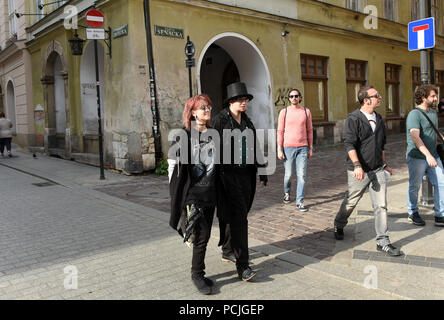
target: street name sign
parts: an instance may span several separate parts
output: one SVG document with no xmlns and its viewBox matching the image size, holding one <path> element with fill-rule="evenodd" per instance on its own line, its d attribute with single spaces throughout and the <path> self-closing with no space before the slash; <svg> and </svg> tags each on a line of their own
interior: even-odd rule
<svg viewBox="0 0 444 320">
<path fill-rule="evenodd" d="M 435 47 L 435 22 L 433 17 L 428 18 L 410 22 L 408 25 L 408 45 L 409 51 L 413 51 L 427 49 Z"/>
<path fill-rule="evenodd" d="M 105 40 L 105 29 L 97 29 L 89 28 L 87 29 L 86 30 L 86 38 L 89 40 Z"/>
<path fill-rule="evenodd" d="M 100 11 L 95 9 L 90 9 L 86 14 L 86 21 L 88 25 L 94 28 L 98 28 L 102 26 L 104 23 L 104 16 Z"/>
</svg>

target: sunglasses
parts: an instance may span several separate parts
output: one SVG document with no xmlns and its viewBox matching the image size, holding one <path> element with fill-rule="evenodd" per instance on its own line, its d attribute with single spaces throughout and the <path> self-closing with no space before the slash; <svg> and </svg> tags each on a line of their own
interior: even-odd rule
<svg viewBox="0 0 444 320">
<path fill-rule="evenodd" d="M 291 99 L 294 99 L 300 97 L 300 95 L 289 95 L 290 100 Z"/>
<path fill-rule="evenodd" d="M 203 105 L 198 109 L 205 111 L 205 110 L 212 111 L 212 106 L 207 106 Z"/>
<path fill-rule="evenodd" d="M 369 99 L 374 98 L 381 98 L 382 97 L 378 92 L 377 94 L 370 96 L 368 96 Z"/>
</svg>

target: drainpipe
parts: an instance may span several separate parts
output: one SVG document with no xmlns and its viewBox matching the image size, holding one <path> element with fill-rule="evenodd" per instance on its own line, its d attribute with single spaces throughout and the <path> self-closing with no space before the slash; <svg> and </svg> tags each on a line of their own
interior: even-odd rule
<svg viewBox="0 0 444 320">
<path fill-rule="evenodd" d="M 147 48 L 148 62 L 150 81 L 150 86 L 151 108 L 153 119 L 153 130 L 155 149 L 156 165 L 158 160 L 162 158 L 159 121 L 159 113 L 158 106 L 156 85 L 155 78 L 155 73 L 153 53 L 151 32 L 150 9 L 150 5 L 149 0 L 144 0 L 144 14 L 145 20 L 146 38 Z"/>
<path fill-rule="evenodd" d="M 432 48 L 431 47 L 429 55 L 430 67 L 430 82 L 431 84 L 435 84 L 435 75 L 434 56 L 434 49 Z M 428 0 L 428 16 L 431 17 L 432 17 L 432 5 L 431 0 Z M 439 21 L 435 21 L 435 29 L 438 22 Z M 435 31 L 436 33 L 436 30 Z"/>
</svg>

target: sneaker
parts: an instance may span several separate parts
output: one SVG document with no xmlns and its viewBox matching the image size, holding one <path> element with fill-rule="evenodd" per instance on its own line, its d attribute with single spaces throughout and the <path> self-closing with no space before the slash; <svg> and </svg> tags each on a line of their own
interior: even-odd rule
<svg viewBox="0 0 444 320">
<path fill-rule="evenodd" d="M 234 255 L 235 254 L 231 254 L 227 255 L 223 254 L 222 255 L 221 261 L 224 262 L 229 262 L 236 263 L 236 259 Z"/>
<path fill-rule="evenodd" d="M 409 215 L 408 220 L 410 222 L 415 225 L 419 226 L 423 226 L 425 225 L 425 221 L 421 218 L 418 212 L 415 212 L 411 215 Z"/>
<path fill-rule="evenodd" d="M 435 217 L 435 226 L 444 227 L 444 217 Z"/>
<path fill-rule="evenodd" d="M 338 240 L 342 240 L 344 239 L 344 235 L 343 228 L 339 228 L 335 226 L 334 229 L 334 235 L 337 241 Z"/>
<path fill-rule="evenodd" d="M 195 286 L 200 293 L 206 295 L 210 295 L 212 290 L 211 291 L 211 286 L 204 280 L 206 279 L 211 281 L 212 282 L 211 280 L 204 277 L 198 277 L 196 278 L 192 276 L 192 281 Z"/>
<path fill-rule="evenodd" d="M 386 245 L 382 246 L 378 244 L 377 245 L 377 250 L 379 251 L 386 252 L 388 255 L 393 256 L 402 256 L 403 254 L 403 252 L 398 249 L 391 244 Z"/>
<path fill-rule="evenodd" d="M 306 207 L 302 204 L 299 204 L 296 206 L 299 211 L 304 212 L 308 211 L 308 208 Z"/>
<path fill-rule="evenodd" d="M 249 281 L 257 274 L 249 267 L 248 267 L 242 271 L 239 271 L 238 269 L 238 275 L 241 280 L 242 278 L 242 281 Z"/>
<path fill-rule="evenodd" d="M 284 194 L 283 203 L 286 204 L 290 203 L 290 194 L 288 193 L 286 193 Z"/>
</svg>

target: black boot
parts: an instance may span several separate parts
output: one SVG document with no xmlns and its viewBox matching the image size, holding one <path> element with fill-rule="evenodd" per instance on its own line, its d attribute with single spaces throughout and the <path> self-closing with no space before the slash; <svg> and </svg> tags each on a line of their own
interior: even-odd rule
<svg viewBox="0 0 444 320">
<path fill-rule="evenodd" d="M 192 276 L 191 278 L 193 283 L 200 293 L 206 295 L 210 295 L 212 290 L 211 289 L 212 284 L 213 286 L 213 282 L 209 279 L 206 278 L 202 276 L 200 277 L 196 277 Z"/>
</svg>

